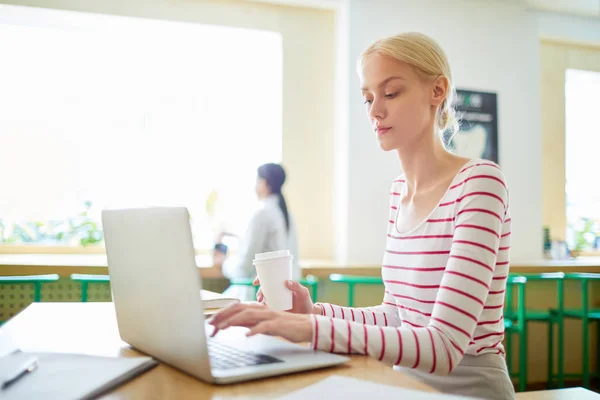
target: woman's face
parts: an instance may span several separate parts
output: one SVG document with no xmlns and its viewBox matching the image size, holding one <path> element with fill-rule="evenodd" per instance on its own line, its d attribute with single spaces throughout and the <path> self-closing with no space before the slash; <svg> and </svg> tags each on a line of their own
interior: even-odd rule
<svg viewBox="0 0 600 400">
<path fill-rule="evenodd" d="M 255 191 L 259 199 L 262 199 L 266 197 L 270 194 L 270 192 L 269 188 L 265 179 L 259 176 L 258 176 L 256 180 Z"/>
<path fill-rule="evenodd" d="M 364 58 L 360 72 L 361 89 L 368 117 L 382 149 L 386 151 L 398 149 L 421 139 L 426 132 L 432 132 L 434 124 L 438 101 L 431 101 L 435 96 L 435 81 L 423 79 L 410 65 L 387 56 L 374 53 Z"/>
</svg>

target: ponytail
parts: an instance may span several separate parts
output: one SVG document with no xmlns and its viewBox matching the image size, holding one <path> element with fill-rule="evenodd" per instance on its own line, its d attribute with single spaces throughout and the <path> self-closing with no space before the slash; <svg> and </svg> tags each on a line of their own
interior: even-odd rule
<svg viewBox="0 0 600 400">
<path fill-rule="evenodd" d="M 284 197 L 282 193 L 280 191 L 278 194 L 277 192 L 279 206 L 284 216 L 285 221 L 286 225 L 286 229 L 289 233 L 289 227 L 290 223 L 289 222 L 289 217 L 286 202 Z"/>
</svg>

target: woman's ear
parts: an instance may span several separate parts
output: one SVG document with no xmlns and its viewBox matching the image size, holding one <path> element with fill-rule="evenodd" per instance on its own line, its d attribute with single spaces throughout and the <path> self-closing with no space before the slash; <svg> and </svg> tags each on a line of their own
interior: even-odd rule
<svg viewBox="0 0 600 400">
<path fill-rule="evenodd" d="M 436 78 L 433 82 L 433 88 L 431 98 L 431 105 L 436 106 L 441 105 L 446 98 L 448 93 L 449 87 L 449 82 L 448 78 L 444 76 L 441 76 Z"/>
</svg>

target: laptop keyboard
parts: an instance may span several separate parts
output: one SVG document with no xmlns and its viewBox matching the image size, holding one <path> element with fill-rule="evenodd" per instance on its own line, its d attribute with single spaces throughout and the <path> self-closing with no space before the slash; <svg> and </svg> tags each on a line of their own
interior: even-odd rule
<svg viewBox="0 0 600 400">
<path fill-rule="evenodd" d="M 230 369 L 251 366 L 261 365 L 282 362 L 282 360 L 263 354 L 259 354 L 240 350 L 226 345 L 214 339 L 208 339 L 208 350 L 210 358 L 211 367 L 215 369 Z"/>
</svg>

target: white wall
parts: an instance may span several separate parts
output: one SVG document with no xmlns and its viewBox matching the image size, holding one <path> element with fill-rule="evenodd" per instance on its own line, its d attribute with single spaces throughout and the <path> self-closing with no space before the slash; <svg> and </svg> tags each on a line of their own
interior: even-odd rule
<svg viewBox="0 0 600 400">
<path fill-rule="evenodd" d="M 596 46 L 600 45 L 600 18 L 578 16 L 564 15 L 548 12 L 539 12 L 537 15 L 537 23 L 539 36 L 544 39 L 554 39 L 554 40 L 575 42 L 587 44 L 591 44 Z"/>
<path fill-rule="evenodd" d="M 539 102 L 539 45 L 535 15 L 518 5 L 493 3 L 471 0 L 403 0 L 351 0 L 350 4 L 349 93 L 349 167 L 347 256 L 352 264 L 380 264 L 385 245 L 385 231 L 387 222 L 389 186 L 394 177 L 400 173 L 399 165 L 393 154 L 385 154 L 380 151 L 365 115 L 359 91 L 359 82 L 355 70 L 355 60 L 363 49 L 373 40 L 404 31 L 417 30 L 429 35 L 438 40 L 449 56 L 457 87 L 497 92 L 499 119 L 499 157 L 509 185 L 513 220 L 512 257 L 515 261 L 541 258 L 542 237 L 541 190 L 541 144 Z"/>
</svg>

